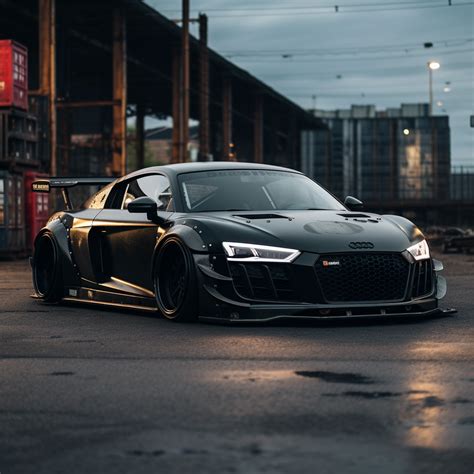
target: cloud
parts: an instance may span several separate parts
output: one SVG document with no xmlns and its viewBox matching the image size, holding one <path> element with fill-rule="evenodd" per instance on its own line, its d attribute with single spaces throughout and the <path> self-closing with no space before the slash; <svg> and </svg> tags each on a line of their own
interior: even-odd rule
<svg viewBox="0 0 474 474">
<path fill-rule="evenodd" d="M 317 106 L 326 109 L 347 108 L 352 104 L 371 103 L 381 108 L 398 106 L 402 102 L 426 102 L 428 97 L 428 76 L 426 64 L 429 59 L 437 59 L 442 67 L 434 73 L 434 90 L 435 102 L 441 100 L 450 118 L 452 134 L 452 163 L 474 164 L 474 129 L 469 127 L 469 115 L 474 113 L 474 98 L 472 86 L 474 82 L 474 43 L 461 42 L 448 47 L 444 44 L 445 40 L 474 38 L 473 6 L 406 9 L 379 12 L 345 13 L 342 6 L 338 14 L 327 10 L 287 10 L 283 8 L 316 5 L 305 0 L 225 0 L 191 0 L 192 14 L 201 11 L 209 15 L 209 45 L 218 52 L 243 51 L 254 56 L 230 58 L 237 64 L 304 107 L 311 107 L 313 94 L 317 96 Z M 286 59 L 281 57 L 286 51 L 308 49 L 333 51 L 338 48 L 346 51 L 361 48 L 357 55 L 295 55 Z M 180 16 L 181 0 L 147 0 L 150 5 L 172 18 Z M 361 4 L 360 0 L 343 0 L 346 6 Z M 445 81 L 451 82 L 451 93 L 443 93 Z M 363 52 L 369 47 L 381 49 L 378 54 Z M 423 49 L 424 42 L 434 42 L 434 48 Z M 431 0 L 430 5 L 446 5 L 442 0 Z M 427 6 L 428 2 L 413 0 L 416 5 Z M 249 15 L 222 19 L 223 15 Z M 411 45 L 408 52 L 404 51 L 406 44 Z M 272 54 L 260 51 L 278 50 Z M 291 15 L 292 11 L 305 14 Z M 381 1 L 371 0 L 375 5 Z M 253 10 L 241 11 L 246 7 Z M 197 32 L 195 25 L 191 31 Z"/>
</svg>

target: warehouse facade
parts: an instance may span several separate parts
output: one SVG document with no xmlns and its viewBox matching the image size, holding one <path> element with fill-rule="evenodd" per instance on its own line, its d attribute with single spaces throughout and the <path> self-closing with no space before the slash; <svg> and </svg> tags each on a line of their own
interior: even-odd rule
<svg viewBox="0 0 474 474">
<path fill-rule="evenodd" d="M 339 197 L 351 194 L 369 202 L 388 200 L 396 201 L 427 200 L 435 198 L 440 200 L 449 199 L 450 193 L 450 170 L 451 166 L 449 117 L 445 116 L 430 116 L 428 112 L 428 104 L 402 104 L 400 108 L 393 108 L 382 111 L 376 111 L 374 106 L 352 106 L 350 110 L 314 111 L 327 125 L 329 130 L 323 130 L 303 132 L 303 144 L 302 169 L 329 188 Z"/>
</svg>

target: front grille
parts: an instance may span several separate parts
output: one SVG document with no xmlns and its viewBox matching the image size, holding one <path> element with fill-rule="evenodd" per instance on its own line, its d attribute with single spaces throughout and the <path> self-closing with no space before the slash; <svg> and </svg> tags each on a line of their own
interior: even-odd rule
<svg viewBox="0 0 474 474">
<path fill-rule="evenodd" d="M 235 289 L 239 294 L 245 298 L 251 299 L 289 301 L 297 301 L 298 299 L 293 283 L 293 279 L 286 264 L 281 264 L 243 263 L 229 262 L 230 271 Z"/>
<path fill-rule="evenodd" d="M 422 260 L 414 263 L 414 272 L 412 290 L 412 297 L 415 298 L 421 297 L 427 295 L 431 293 L 433 288 L 433 274 L 432 263 L 431 259 Z"/>
<path fill-rule="evenodd" d="M 396 301 L 404 299 L 409 273 L 409 263 L 401 254 L 356 254 L 322 255 L 315 264 L 315 268 L 325 299 L 329 302 Z"/>
</svg>

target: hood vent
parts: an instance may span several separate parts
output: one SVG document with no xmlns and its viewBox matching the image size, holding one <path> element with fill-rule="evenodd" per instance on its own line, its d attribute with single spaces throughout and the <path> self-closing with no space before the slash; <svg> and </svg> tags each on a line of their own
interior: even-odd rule
<svg viewBox="0 0 474 474">
<path fill-rule="evenodd" d="M 247 214 L 233 215 L 233 217 L 237 217 L 240 218 L 253 220 L 262 219 L 289 219 L 289 217 L 283 215 L 273 214 L 268 213 L 266 214 Z"/>
<path fill-rule="evenodd" d="M 339 216 L 346 218 L 358 218 L 367 219 L 371 217 L 371 216 L 365 214 L 349 213 L 344 213 L 346 214 L 340 213 Z"/>
</svg>

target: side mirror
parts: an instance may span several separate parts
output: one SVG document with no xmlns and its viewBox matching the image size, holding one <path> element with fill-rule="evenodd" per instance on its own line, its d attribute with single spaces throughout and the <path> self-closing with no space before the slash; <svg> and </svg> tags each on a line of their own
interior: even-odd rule
<svg viewBox="0 0 474 474">
<path fill-rule="evenodd" d="M 157 217 L 157 204 L 154 200 L 147 196 L 143 196 L 135 199 L 128 204 L 127 208 L 128 212 L 133 213 L 146 213 L 149 220 L 156 221 Z"/>
<path fill-rule="evenodd" d="M 344 204 L 349 210 L 354 211 L 359 211 L 363 210 L 364 207 L 363 202 L 352 196 L 347 196 L 344 201 Z"/>
</svg>

